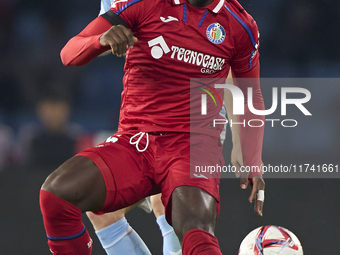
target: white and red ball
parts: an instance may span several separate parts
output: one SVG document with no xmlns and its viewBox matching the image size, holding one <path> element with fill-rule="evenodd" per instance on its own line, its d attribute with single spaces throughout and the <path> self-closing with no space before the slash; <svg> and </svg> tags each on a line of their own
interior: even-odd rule
<svg viewBox="0 0 340 255">
<path fill-rule="evenodd" d="M 250 232 L 243 240 L 240 246 L 238 255 L 303 255 L 303 250 L 300 242 L 296 235 L 287 229 L 279 226 L 268 225 L 260 227 Z"/>
</svg>

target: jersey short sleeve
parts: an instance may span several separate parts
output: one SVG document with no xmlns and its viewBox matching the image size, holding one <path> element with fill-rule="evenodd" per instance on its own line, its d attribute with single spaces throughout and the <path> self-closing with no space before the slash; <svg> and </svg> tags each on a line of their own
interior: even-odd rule
<svg viewBox="0 0 340 255">
<path fill-rule="evenodd" d="M 147 7 L 145 3 L 145 0 L 114 0 L 111 4 L 111 8 L 110 8 L 115 14 L 119 16 L 128 24 L 130 28 L 132 28 L 140 24 L 144 16 L 142 15 L 147 12 Z M 152 1 L 149 1 L 150 5 Z"/>
</svg>

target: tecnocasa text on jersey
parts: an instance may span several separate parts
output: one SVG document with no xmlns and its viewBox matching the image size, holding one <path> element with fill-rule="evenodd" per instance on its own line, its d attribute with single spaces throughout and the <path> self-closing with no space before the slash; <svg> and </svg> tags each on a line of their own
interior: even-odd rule
<svg viewBox="0 0 340 255">
<path fill-rule="evenodd" d="M 215 71 L 222 70 L 222 68 L 225 63 L 225 59 L 224 59 L 206 54 L 201 53 L 187 49 L 176 46 L 171 47 L 172 51 L 171 58 L 173 59 L 175 58 L 186 63 L 188 63 L 210 69 Z"/>
</svg>

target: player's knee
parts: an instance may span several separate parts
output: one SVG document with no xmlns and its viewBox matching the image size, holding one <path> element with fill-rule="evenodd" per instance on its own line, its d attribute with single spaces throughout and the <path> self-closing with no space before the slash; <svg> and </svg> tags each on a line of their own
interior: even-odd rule
<svg viewBox="0 0 340 255">
<path fill-rule="evenodd" d="M 165 208 L 162 202 L 161 198 L 161 194 L 156 194 L 158 195 L 154 195 L 150 197 L 152 208 L 154 213 L 156 218 L 157 218 L 161 215 L 165 214 Z"/>
<path fill-rule="evenodd" d="M 60 217 L 60 214 L 64 214 L 65 208 L 64 204 L 70 204 L 65 200 L 63 199 L 58 197 L 52 193 L 48 191 L 44 190 L 40 190 L 40 196 L 39 201 L 41 210 L 43 217 L 49 220 L 53 220 L 54 219 Z"/>
<path fill-rule="evenodd" d="M 44 223 L 48 236 L 58 236 L 58 233 L 55 232 L 61 230 L 66 237 L 69 230 L 69 228 L 65 226 L 64 222 L 68 222 L 66 225 L 68 224 L 76 226 L 77 231 L 74 232 L 78 233 L 83 229 L 81 221 L 81 217 L 82 211 L 78 208 L 72 204 L 61 198 L 49 192 L 44 190 L 40 190 L 40 196 L 39 200 L 40 204 L 40 208 L 44 219 Z"/>
<path fill-rule="evenodd" d="M 181 220 L 182 224 L 177 224 L 175 219 L 173 219 L 173 227 L 176 234 L 181 242 L 182 242 L 185 235 L 188 231 L 195 229 L 200 229 L 208 232 L 212 234 L 214 234 L 215 226 L 215 220 L 213 219 L 202 218 L 194 217 L 186 217 L 185 219 Z"/>
<path fill-rule="evenodd" d="M 81 217 L 82 211 L 74 205 L 55 195 L 45 190 L 40 190 L 40 205 L 46 233 L 49 240 L 48 243 L 51 251 L 55 254 L 84 254 L 90 255 L 92 248 L 92 241 L 82 222 L 82 218 Z"/>
</svg>

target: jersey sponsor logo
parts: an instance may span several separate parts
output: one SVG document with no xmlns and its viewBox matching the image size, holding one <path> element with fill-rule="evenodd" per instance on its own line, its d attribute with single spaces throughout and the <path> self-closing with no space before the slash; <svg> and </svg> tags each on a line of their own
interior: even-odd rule
<svg viewBox="0 0 340 255">
<path fill-rule="evenodd" d="M 225 59 L 213 56 L 195 51 L 177 46 L 171 46 L 171 51 L 167 44 L 162 36 L 159 36 L 147 42 L 150 48 L 151 46 L 151 53 L 152 57 L 156 59 L 160 59 L 164 54 L 171 52 L 170 58 L 179 60 L 180 61 L 201 67 L 201 73 L 212 74 L 218 71 L 222 70 L 222 68 L 225 63 Z"/>
<path fill-rule="evenodd" d="M 170 50 L 163 37 L 164 36 L 160 36 L 148 41 L 148 43 L 149 47 L 153 47 L 151 49 L 151 54 L 153 58 L 158 59 L 162 57 L 164 52 L 166 54 L 170 52 Z"/>
<path fill-rule="evenodd" d="M 206 31 L 207 39 L 208 37 L 209 41 L 215 44 L 219 44 L 223 42 L 224 41 L 226 36 L 225 29 L 218 23 L 214 23 L 209 25 Z"/>
<path fill-rule="evenodd" d="M 180 21 L 176 18 L 171 16 L 168 16 L 167 19 L 163 17 L 160 17 L 161 21 L 165 23 L 173 21 Z"/>
<path fill-rule="evenodd" d="M 186 63 L 188 63 L 202 67 L 201 70 L 202 73 L 207 73 L 209 74 L 214 73 L 217 71 L 222 70 L 222 68 L 225 63 L 225 59 L 194 51 L 176 46 L 171 47 L 172 51 L 171 58 L 175 59 L 175 58 Z"/>
</svg>

